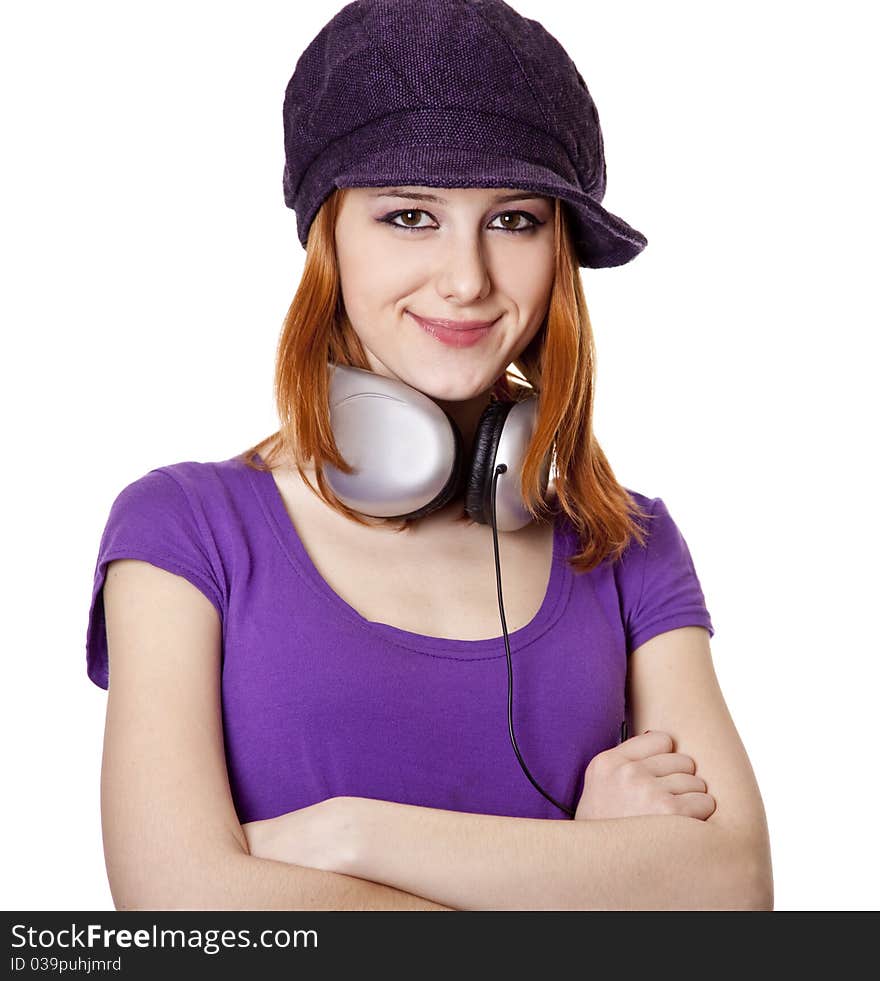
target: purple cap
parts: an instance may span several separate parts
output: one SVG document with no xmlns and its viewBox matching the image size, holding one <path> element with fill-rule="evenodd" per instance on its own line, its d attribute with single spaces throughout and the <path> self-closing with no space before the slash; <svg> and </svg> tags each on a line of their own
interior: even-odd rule
<svg viewBox="0 0 880 981">
<path fill-rule="evenodd" d="M 356 0 L 342 8 L 313 39 L 298 60 L 285 92 L 283 111 L 285 154 L 283 185 L 285 204 L 296 212 L 298 237 L 305 248 L 311 223 L 322 202 L 336 187 L 418 185 L 441 187 L 513 187 L 561 198 L 567 209 L 579 265 L 596 268 L 626 264 L 647 246 L 646 236 L 601 206 L 607 184 L 603 142 L 597 111 L 584 80 L 559 42 L 536 21 L 523 17 L 501 0 Z"/>
</svg>

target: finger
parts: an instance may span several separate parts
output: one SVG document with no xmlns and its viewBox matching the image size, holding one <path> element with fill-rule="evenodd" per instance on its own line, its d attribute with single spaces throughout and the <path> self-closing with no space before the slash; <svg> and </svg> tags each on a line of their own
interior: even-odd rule
<svg viewBox="0 0 880 981">
<path fill-rule="evenodd" d="M 657 781 L 663 790 L 672 794 L 703 793 L 707 792 L 707 785 L 702 778 L 686 773 L 678 772 L 658 777 Z"/>
<path fill-rule="evenodd" d="M 716 809 L 716 802 L 713 796 L 707 793 L 687 793 L 674 796 L 676 813 L 704 820 L 710 816 Z"/>
<path fill-rule="evenodd" d="M 613 751 L 627 760 L 640 760 L 657 754 L 669 752 L 675 749 L 671 734 L 658 730 L 646 732 L 632 737 L 615 747 Z"/>
<path fill-rule="evenodd" d="M 663 776 L 677 772 L 695 774 L 696 764 L 692 757 L 681 753 L 662 753 L 642 760 L 642 765 L 656 776 Z"/>
</svg>

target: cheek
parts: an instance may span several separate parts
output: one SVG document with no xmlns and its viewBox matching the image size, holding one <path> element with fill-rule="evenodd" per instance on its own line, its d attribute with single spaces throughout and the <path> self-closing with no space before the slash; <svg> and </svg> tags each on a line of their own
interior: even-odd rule
<svg viewBox="0 0 880 981">
<path fill-rule="evenodd" d="M 555 257 L 550 249 L 527 250 L 523 249 L 509 255 L 504 262 L 499 264 L 501 278 L 496 280 L 500 291 L 510 298 L 517 307 L 524 322 L 530 322 L 537 317 L 540 322 L 546 309 L 552 289 L 555 272 Z"/>
<path fill-rule="evenodd" d="M 413 248 L 394 248 L 383 242 L 375 242 L 357 252 L 339 257 L 340 279 L 343 290 L 355 305 L 376 312 L 383 309 L 395 308 L 414 291 L 425 278 L 424 258 Z"/>
<path fill-rule="evenodd" d="M 536 306 L 530 313 L 527 329 L 524 330 L 517 340 L 515 347 L 518 354 L 522 352 L 529 345 L 540 330 L 544 322 L 544 317 L 546 313 L 546 306 Z"/>
<path fill-rule="evenodd" d="M 401 305 L 401 298 L 406 296 L 399 267 L 380 261 L 366 261 L 361 257 L 345 266 L 340 260 L 340 287 L 344 306 L 350 320 L 359 333 L 373 335 L 385 328 L 406 304 Z"/>
</svg>

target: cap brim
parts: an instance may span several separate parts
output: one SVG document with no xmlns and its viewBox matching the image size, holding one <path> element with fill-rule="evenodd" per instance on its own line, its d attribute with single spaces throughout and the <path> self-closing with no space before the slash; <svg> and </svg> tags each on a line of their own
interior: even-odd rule
<svg viewBox="0 0 880 981">
<path fill-rule="evenodd" d="M 535 163 L 506 155 L 501 156 L 480 150 L 441 147 L 418 147 L 408 146 L 388 148 L 360 157 L 333 179 L 336 187 L 374 186 L 501 187 L 530 190 L 540 194 L 559 198 L 566 204 L 573 243 L 580 266 L 595 268 L 623 265 L 640 253 L 648 243 L 646 237 L 573 183 L 567 181 L 554 171 Z"/>
</svg>

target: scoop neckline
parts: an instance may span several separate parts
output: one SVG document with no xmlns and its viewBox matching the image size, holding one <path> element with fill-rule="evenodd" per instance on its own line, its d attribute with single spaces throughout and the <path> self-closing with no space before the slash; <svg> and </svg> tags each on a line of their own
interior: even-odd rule
<svg viewBox="0 0 880 981">
<path fill-rule="evenodd" d="M 342 598 L 322 576 L 305 547 L 288 513 L 280 490 L 271 471 L 256 470 L 244 465 L 252 487 L 275 538 L 297 573 L 335 612 L 360 629 L 397 646 L 437 656 L 467 659 L 483 659 L 507 656 L 499 613 L 499 634 L 495 637 L 474 640 L 438 637 L 412 632 L 384 622 L 369 620 Z M 507 635 L 512 655 L 532 644 L 559 619 L 567 605 L 571 589 L 571 576 L 567 561 L 566 535 L 562 525 L 562 512 L 558 508 L 554 514 L 552 559 L 548 584 L 540 607 L 530 622 Z M 253 456 L 263 465 L 263 458 L 256 452 Z M 502 559 L 501 571 L 503 588 L 504 567 Z"/>
</svg>

